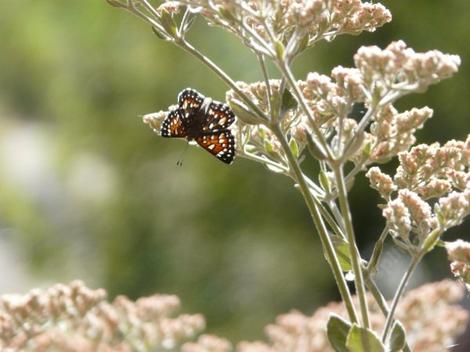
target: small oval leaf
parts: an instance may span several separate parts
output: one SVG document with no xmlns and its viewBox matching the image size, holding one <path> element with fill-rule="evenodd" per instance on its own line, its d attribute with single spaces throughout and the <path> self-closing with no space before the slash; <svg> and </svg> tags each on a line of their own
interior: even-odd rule
<svg viewBox="0 0 470 352">
<path fill-rule="evenodd" d="M 289 148 L 290 146 L 291 151 L 295 158 L 298 158 L 300 154 L 298 145 L 295 139 L 293 138 L 292 138 L 289 143 Z"/>
<path fill-rule="evenodd" d="M 349 350 L 349 352 L 384 352 L 385 350 L 384 346 L 374 332 L 368 329 L 359 327 L 357 324 L 353 324 L 353 325 L 348 334 L 346 342 L 346 346 Z"/>
<path fill-rule="evenodd" d="M 335 250 L 337 256 L 340 263 L 341 268 L 344 272 L 348 272 L 352 270 L 351 259 L 349 245 L 345 240 L 338 236 L 335 236 L 332 240 Z"/>
<path fill-rule="evenodd" d="M 331 184 L 330 180 L 326 174 L 323 170 L 320 170 L 319 177 L 318 175 L 319 182 L 321 186 L 326 192 L 330 193 L 331 191 Z"/>
<path fill-rule="evenodd" d="M 327 335 L 330 343 L 333 348 L 336 352 L 350 352 L 346 346 L 346 342 L 349 330 L 350 330 L 351 326 L 349 323 L 342 318 L 334 314 L 332 314 L 329 319 L 327 325 Z"/>
<path fill-rule="evenodd" d="M 286 87 L 283 91 L 282 96 L 281 109 L 281 113 L 283 113 L 289 110 L 296 108 L 298 104 L 297 101 L 287 88 Z"/>
<path fill-rule="evenodd" d="M 400 351 L 404 348 L 406 341 L 405 331 L 403 326 L 402 325 L 399 321 L 396 321 L 393 327 L 390 338 L 390 352 L 396 352 Z"/>
</svg>

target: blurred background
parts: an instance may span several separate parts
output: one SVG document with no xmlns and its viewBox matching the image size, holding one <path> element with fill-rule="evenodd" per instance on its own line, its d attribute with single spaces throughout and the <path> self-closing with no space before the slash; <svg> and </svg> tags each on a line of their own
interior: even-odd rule
<svg viewBox="0 0 470 352">
<path fill-rule="evenodd" d="M 197 148 L 188 148 L 182 168 L 175 165 L 185 148 L 184 142 L 158 138 L 141 121 L 139 115 L 163 109 L 175 103 L 178 92 L 187 87 L 192 87 L 218 100 L 224 100 L 226 86 L 197 61 L 171 45 L 158 39 L 146 24 L 127 13 L 108 6 L 104 0 L 63 1 L 2 0 L 0 6 L 0 293 L 21 292 L 79 278 L 92 287 L 105 287 L 111 295 L 125 294 L 133 298 L 158 292 L 176 294 L 182 298 L 184 312 L 201 312 L 207 317 L 209 331 L 235 340 L 262 338 L 264 326 L 280 314 L 295 308 L 308 314 L 320 306 L 339 297 L 301 197 L 287 178 L 272 174 L 257 164 L 240 159 L 228 167 Z M 340 37 L 332 43 L 322 43 L 298 60 L 295 70 L 297 77 L 303 78 L 310 70 L 328 74 L 335 65 L 352 66 L 352 56 L 361 45 L 386 45 L 393 40 L 402 39 L 417 51 L 436 49 L 460 55 L 464 61 L 459 74 L 424 93 L 401 100 L 399 109 L 428 105 L 435 110 L 434 118 L 417 134 L 421 142 L 445 141 L 452 138 L 464 139 L 469 132 L 470 52 L 470 3 L 462 0 L 434 1 L 427 0 L 403 1 L 383 0 L 394 16 L 393 22 L 374 33 Z M 217 28 L 208 28 L 199 19 L 189 36 L 192 42 L 217 62 L 236 80 L 257 81 L 261 74 L 253 57 L 235 38 Z M 377 204 L 378 196 L 360 176 L 351 195 L 357 233 L 362 253 L 367 257 L 383 223 Z M 383 259 L 379 283 L 389 298 L 408 262 L 407 257 L 389 245 Z M 414 277 L 412 286 L 450 276 L 445 252 L 438 250 L 427 258 Z M 450 233 L 447 238 L 468 237 L 469 224 Z"/>
</svg>

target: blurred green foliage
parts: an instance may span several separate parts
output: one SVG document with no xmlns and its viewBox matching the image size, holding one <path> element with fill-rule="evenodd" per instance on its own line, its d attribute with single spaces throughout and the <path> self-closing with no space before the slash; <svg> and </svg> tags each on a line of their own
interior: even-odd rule
<svg viewBox="0 0 470 352">
<path fill-rule="evenodd" d="M 123 293 L 133 297 L 159 292 L 175 293 L 181 297 L 186 311 L 203 313 L 207 317 L 210 331 L 235 339 L 260 337 L 264 326 L 277 315 L 293 308 L 308 312 L 338 296 L 300 196 L 288 180 L 273 174 L 253 163 L 241 159 L 228 168 L 194 147 L 185 152 L 183 167 L 177 167 L 176 162 L 185 148 L 184 143 L 160 139 L 141 123 L 139 115 L 163 109 L 174 103 L 178 92 L 189 85 L 218 100 L 224 100 L 226 86 L 201 64 L 169 44 L 158 39 L 144 23 L 124 12 L 112 8 L 103 0 L 62 1 L 15 0 L 0 2 L 0 206 L 1 240 L 13 243 L 38 282 L 66 281 L 79 277 L 92 285 L 106 287 L 112 295 Z M 426 93 L 408 98 L 401 102 L 400 108 L 428 105 L 435 109 L 435 116 L 418 135 L 424 143 L 465 137 L 469 129 L 470 105 L 467 98 L 470 90 L 469 3 L 461 0 L 438 1 L 416 0 L 412 2 L 387 0 L 383 2 L 394 14 L 393 22 L 376 32 L 354 37 L 340 37 L 332 43 L 322 43 L 298 61 L 295 69 L 299 79 L 314 69 L 326 74 L 336 65 L 352 65 L 352 54 L 362 45 L 385 45 L 392 40 L 402 39 L 418 51 L 434 49 L 461 55 L 463 64 L 457 77 L 439 84 Z M 234 38 L 218 28 L 209 28 L 199 20 L 191 33 L 191 41 L 237 80 L 255 81 L 261 78 L 254 57 Z M 375 192 L 368 190 L 364 179 L 359 179 L 351 196 L 361 250 L 369 254 L 371 243 L 378 235 L 382 221 Z M 442 251 L 426 262 L 436 266 L 425 280 L 449 275 Z"/>
</svg>

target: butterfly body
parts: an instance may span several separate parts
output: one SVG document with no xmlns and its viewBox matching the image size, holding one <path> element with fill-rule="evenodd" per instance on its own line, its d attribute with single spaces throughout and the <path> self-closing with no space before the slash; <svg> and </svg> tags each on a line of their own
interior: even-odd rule
<svg viewBox="0 0 470 352">
<path fill-rule="evenodd" d="M 225 163 L 231 164 L 235 156 L 235 140 L 229 128 L 236 118 L 230 108 L 225 104 L 217 102 L 205 97 L 196 91 L 188 88 L 182 91 L 178 97 L 178 107 L 170 111 L 163 122 L 161 129 L 161 134 L 163 137 L 176 138 L 185 138 L 189 141 L 194 141 L 206 150 Z"/>
</svg>

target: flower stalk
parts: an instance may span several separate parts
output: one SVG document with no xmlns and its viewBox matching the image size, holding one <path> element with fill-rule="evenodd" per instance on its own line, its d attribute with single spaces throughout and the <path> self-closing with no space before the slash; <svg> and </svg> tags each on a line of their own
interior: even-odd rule
<svg viewBox="0 0 470 352">
<path fill-rule="evenodd" d="M 400 282 L 391 304 L 390 310 L 386 318 L 385 326 L 382 335 L 382 342 L 385 343 L 389 336 L 393 321 L 394 321 L 394 315 L 400 299 L 402 296 L 411 277 L 415 270 L 418 264 L 421 260 L 423 256 L 422 254 L 416 254 L 412 259 L 408 268 L 404 274 Z"/>
<path fill-rule="evenodd" d="M 356 244 L 351 212 L 349 207 L 349 203 L 342 164 L 337 166 L 333 166 L 333 170 L 337 187 L 339 201 L 342 218 L 344 219 L 349 247 L 356 290 L 359 300 L 361 311 L 363 327 L 370 328 L 369 314 L 367 304 L 366 293 L 361 265 L 361 259 L 359 251 Z"/>
<path fill-rule="evenodd" d="M 351 322 L 357 323 L 358 319 L 352 299 L 332 242 L 327 232 L 317 204 L 309 190 L 303 174 L 298 164 L 297 159 L 293 156 L 288 143 L 278 125 L 274 124 L 272 127 L 274 133 L 279 140 L 286 155 L 293 173 L 294 173 L 294 178 L 299 186 L 302 194 L 320 238 L 328 262 L 332 269 L 335 280 L 348 313 Z"/>
</svg>

